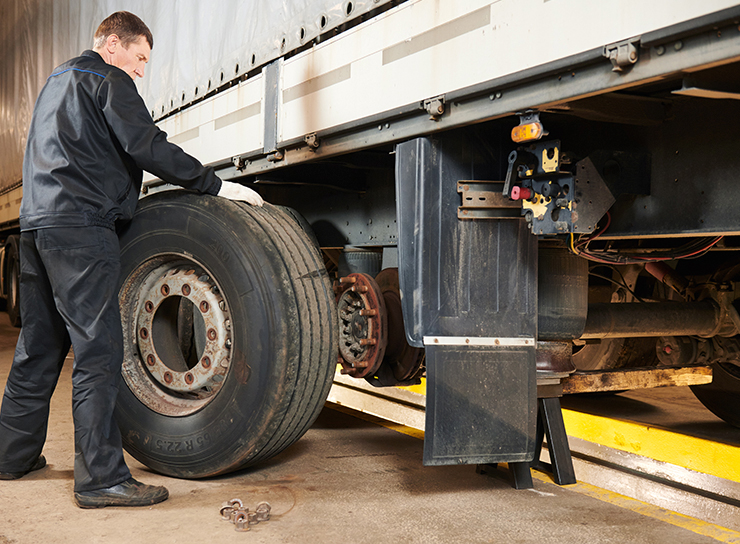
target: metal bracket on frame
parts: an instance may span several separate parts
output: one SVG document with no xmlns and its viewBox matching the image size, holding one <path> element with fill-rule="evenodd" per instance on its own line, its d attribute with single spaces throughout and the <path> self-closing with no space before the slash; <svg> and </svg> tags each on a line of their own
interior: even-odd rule
<svg viewBox="0 0 740 544">
<path fill-rule="evenodd" d="M 624 69 L 636 63 L 638 59 L 638 54 L 637 45 L 641 39 L 633 38 L 631 39 L 604 46 L 603 56 L 609 59 L 613 66 L 612 71 L 617 72 L 623 72 Z"/>
<path fill-rule="evenodd" d="M 320 141 L 316 133 L 315 132 L 308 134 L 304 137 L 304 141 L 311 150 L 316 150 L 320 145 Z"/>
<path fill-rule="evenodd" d="M 467 180 L 459 180 L 457 186 L 457 192 L 461 194 L 462 202 L 458 210 L 458 219 L 521 219 L 521 202 L 512 200 L 504 196 L 502 190 L 505 182 L 493 181 Z"/>
<path fill-rule="evenodd" d="M 243 157 L 241 156 L 235 156 L 233 157 L 232 158 L 232 163 L 238 172 L 244 170 L 249 163 L 250 162 Z"/>
<path fill-rule="evenodd" d="M 430 120 L 438 121 L 439 119 L 445 111 L 445 95 L 440 95 L 440 96 L 424 100 L 423 106 L 426 111 L 430 116 Z"/>
</svg>

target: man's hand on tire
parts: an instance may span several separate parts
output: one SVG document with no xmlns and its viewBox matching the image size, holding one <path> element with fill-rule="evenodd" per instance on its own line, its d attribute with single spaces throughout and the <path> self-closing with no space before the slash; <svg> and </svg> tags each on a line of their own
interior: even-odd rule
<svg viewBox="0 0 740 544">
<path fill-rule="evenodd" d="M 253 190 L 236 183 L 226 181 L 222 181 L 222 186 L 217 196 L 226 198 L 231 200 L 244 201 L 252 205 L 261 207 L 264 203 L 264 201 L 260 195 Z"/>
</svg>

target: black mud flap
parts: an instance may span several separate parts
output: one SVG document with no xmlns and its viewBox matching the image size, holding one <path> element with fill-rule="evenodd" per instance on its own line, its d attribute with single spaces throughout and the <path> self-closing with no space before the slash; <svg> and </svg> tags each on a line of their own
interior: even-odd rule
<svg viewBox="0 0 740 544">
<path fill-rule="evenodd" d="M 535 343 L 537 322 L 537 239 L 528 232 L 525 221 L 513 218 L 474 220 L 457 219 L 462 196 L 457 192 L 458 180 L 501 180 L 491 146 L 466 135 L 453 133 L 413 140 L 396 146 L 397 211 L 399 227 L 399 274 L 406 334 L 411 345 L 426 347 L 427 397 L 424 461 L 425 465 L 494 463 L 531 461 L 535 455 L 536 403 Z"/>
<path fill-rule="evenodd" d="M 427 378 L 427 398 L 424 453 L 424 465 L 480 464 L 533 461 L 535 446 L 536 404 L 530 403 L 533 393 L 536 401 L 536 385 L 534 347 L 481 347 L 439 346 L 427 345 L 426 350 Z"/>
</svg>

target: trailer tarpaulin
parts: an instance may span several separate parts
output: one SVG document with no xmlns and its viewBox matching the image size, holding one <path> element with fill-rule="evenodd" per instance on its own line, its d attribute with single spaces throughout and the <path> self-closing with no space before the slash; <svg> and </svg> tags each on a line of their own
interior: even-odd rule
<svg viewBox="0 0 740 544">
<path fill-rule="evenodd" d="M 188 0 L 2 0 L 0 11 L 0 192 L 20 183 L 23 153 L 35 99 L 53 67 L 92 47 L 92 37 L 97 26 L 108 14 L 121 10 L 133 12 L 145 21 L 154 34 L 154 47 L 144 80 L 137 83 L 148 107 L 156 119 L 184 106 L 275 59 L 310 43 L 316 38 L 394 0 L 217 0 L 213 2 Z"/>
</svg>

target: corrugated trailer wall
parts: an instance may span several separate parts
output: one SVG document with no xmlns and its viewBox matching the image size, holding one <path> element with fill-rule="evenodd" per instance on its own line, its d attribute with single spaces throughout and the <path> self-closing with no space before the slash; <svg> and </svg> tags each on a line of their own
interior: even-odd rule
<svg viewBox="0 0 740 544">
<path fill-rule="evenodd" d="M 388 0 L 221 0 L 214 2 L 190 0 L 2 0 L 0 18 L 0 191 L 9 189 L 20 181 L 26 136 L 36 96 L 53 67 L 92 46 L 92 36 L 98 24 L 110 13 L 120 10 L 135 12 L 149 25 L 154 35 L 155 46 L 145 79 L 137 84 L 154 117 L 158 118 L 201 98 L 221 86 L 280 56 L 296 49 L 325 33 L 392 1 Z"/>
</svg>

